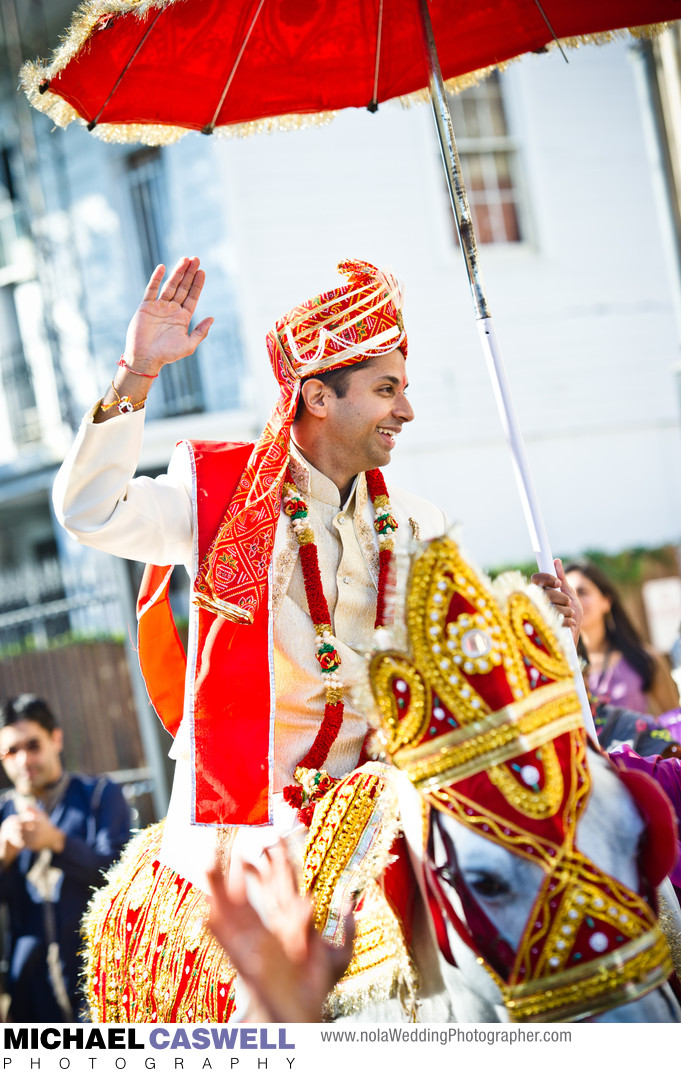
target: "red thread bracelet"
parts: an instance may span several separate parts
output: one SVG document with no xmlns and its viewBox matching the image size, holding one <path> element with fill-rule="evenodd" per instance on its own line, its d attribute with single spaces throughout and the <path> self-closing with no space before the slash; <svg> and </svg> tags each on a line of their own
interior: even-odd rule
<svg viewBox="0 0 681 1073">
<path fill-rule="evenodd" d="M 123 356 L 116 362 L 117 366 L 124 368 L 128 371 L 136 375 L 151 379 L 154 379 L 158 377 L 158 374 L 147 374 L 132 368 L 128 365 Z"/>
</svg>

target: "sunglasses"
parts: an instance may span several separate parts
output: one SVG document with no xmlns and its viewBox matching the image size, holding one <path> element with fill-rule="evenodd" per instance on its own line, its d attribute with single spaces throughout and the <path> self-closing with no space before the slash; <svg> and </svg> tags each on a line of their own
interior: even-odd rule
<svg viewBox="0 0 681 1073">
<path fill-rule="evenodd" d="M 38 738 L 31 738 L 25 742 L 16 744 L 0 752 L 0 760 L 4 762 L 7 758 L 16 756 L 20 752 L 25 752 L 29 754 L 34 754 L 39 752 L 42 747 L 42 741 Z"/>
</svg>

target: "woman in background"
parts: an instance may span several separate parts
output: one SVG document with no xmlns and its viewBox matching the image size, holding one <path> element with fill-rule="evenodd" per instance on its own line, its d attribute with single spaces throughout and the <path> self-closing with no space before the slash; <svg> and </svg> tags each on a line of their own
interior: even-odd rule
<svg viewBox="0 0 681 1073">
<path fill-rule="evenodd" d="M 644 644 L 624 608 L 617 590 L 604 572 L 586 559 L 567 564 L 565 572 L 583 607 L 581 634 L 589 664 L 587 679 L 589 689 L 597 702 L 657 716 L 679 706 L 679 693 L 666 658 L 650 646 Z"/>
</svg>

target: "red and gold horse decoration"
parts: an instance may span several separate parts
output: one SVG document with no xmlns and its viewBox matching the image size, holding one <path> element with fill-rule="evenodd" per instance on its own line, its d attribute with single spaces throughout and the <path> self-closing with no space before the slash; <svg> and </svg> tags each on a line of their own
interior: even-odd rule
<svg viewBox="0 0 681 1073">
<path fill-rule="evenodd" d="M 512 1021 L 566 1020 L 589 1016 L 637 998 L 660 986 L 672 971 L 668 946 L 656 920 L 654 887 L 664 875 L 642 875 L 639 891 L 631 891 L 579 851 L 576 832 L 591 790 L 586 734 L 569 664 L 559 638 L 562 627 L 541 591 L 510 574 L 493 585 L 474 571 L 451 540 L 443 539 L 431 543 L 413 565 L 406 612 L 410 652 L 386 651 L 373 656 L 370 678 L 381 716 L 386 751 L 436 811 L 450 815 L 477 834 L 538 865 L 544 872 L 539 894 L 531 908 L 519 948 L 504 945 L 482 909 L 466 899 L 473 915 L 457 921 L 433 870 L 430 877 L 436 904 L 484 961 L 498 985 Z"/>
</svg>

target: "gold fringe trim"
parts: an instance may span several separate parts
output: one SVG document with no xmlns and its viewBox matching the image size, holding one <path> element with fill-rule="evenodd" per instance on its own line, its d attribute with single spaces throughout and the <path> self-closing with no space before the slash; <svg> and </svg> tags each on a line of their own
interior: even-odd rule
<svg viewBox="0 0 681 1073">
<path fill-rule="evenodd" d="M 445 89 L 448 93 L 457 94 L 481 84 L 496 71 L 504 72 L 511 63 L 523 58 L 528 53 L 524 53 L 516 57 L 444 80 Z M 428 87 L 391 99 L 403 108 L 408 109 L 416 105 L 427 103 L 430 99 L 430 93 Z"/>
<path fill-rule="evenodd" d="M 167 7 L 179 0 L 85 0 L 74 14 L 70 25 L 50 60 L 27 61 L 22 67 L 19 74 L 20 84 L 32 106 L 50 117 L 57 126 L 66 128 L 72 121 L 87 127 L 87 122 L 60 96 L 48 90 L 41 94 L 39 88 L 42 83 L 52 81 L 76 56 L 96 29 L 99 20 L 109 15 L 133 14 L 142 19 L 151 10 Z M 91 133 L 104 142 L 122 144 L 142 144 L 158 147 L 173 144 L 190 132 L 188 128 L 173 125 L 136 123 L 126 124 L 101 123 L 95 126 Z M 304 129 L 315 126 L 325 126 L 335 118 L 339 109 L 301 114 L 288 114 L 217 127 L 214 133 L 222 137 L 241 138 L 259 134 Z M 547 44 L 547 50 L 561 46 L 565 48 L 578 48 L 588 44 L 602 45 L 630 36 L 636 39 L 650 39 L 665 31 L 672 23 L 664 22 L 564 38 Z M 522 58 L 527 52 L 508 60 L 456 76 L 445 81 L 445 88 L 452 93 L 459 93 L 484 81 L 492 72 L 505 70 L 509 64 Z M 425 88 L 393 99 L 405 108 L 429 100 L 429 90 Z"/>
<path fill-rule="evenodd" d="M 163 822 L 143 830 L 129 843 L 118 863 L 107 873 L 107 883 L 94 894 L 80 927 L 85 947 L 84 989 L 94 1023 L 178 1022 L 218 1022 L 232 1002 L 235 973 L 218 941 L 205 928 L 209 897 L 168 867 L 157 865 L 163 830 Z"/>
<path fill-rule="evenodd" d="M 415 1021 L 419 982 L 418 973 L 407 949 L 400 922 L 388 903 L 377 882 L 372 881 L 371 888 L 366 891 L 362 910 L 355 915 L 356 930 L 351 964 L 341 980 L 327 997 L 323 1011 L 323 1020 L 333 1020 L 359 1013 L 371 1005 L 398 998 L 407 1019 Z"/>
<path fill-rule="evenodd" d="M 655 38 L 672 26 L 670 21 L 639 26 L 596 32 L 584 35 L 577 35 L 548 42 L 545 47 L 547 52 L 559 48 L 577 49 L 585 45 L 604 46 L 616 40 L 624 40 L 630 37 L 638 40 Z M 504 72 L 512 64 L 534 53 L 528 50 L 504 61 L 445 80 L 444 85 L 448 92 L 458 94 L 480 84 L 496 71 Z M 427 88 L 396 99 L 404 107 L 429 101 L 429 92 Z"/>
<path fill-rule="evenodd" d="M 169 125 L 135 124 L 112 124 L 102 123 L 96 125 L 91 132 L 94 136 L 107 143 L 122 144 L 142 144 L 161 147 L 175 143 L 187 134 L 200 132 L 188 128 Z M 259 134 L 267 134 L 328 125 L 338 113 L 333 111 L 300 115 L 294 114 L 265 118 L 260 120 L 216 127 L 212 135 L 222 138 L 244 138 Z M 65 123 L 60 123 L 48 108 L 44 108 L 29 97 L 33 105 L 53 118 L 58 125 L 64 126 L 74 118 L 82 126 L 87 126 L 86 122 L 60 98 L 48 92 L 39 97 L 41 102 L 50 95 L 75 114 Z"/>
<path fill-rule="evenodd" d="M 371 1004 L 398 997 L 407 1016 L 415 1017 L 418 977 L 404 938 L 401 922 L 387 901 L 379 879 L 390 861 L 392 848 L 399 831 L 399 806 L 393 783 L 395 771 L 381 764 L 370 762 L 343 780 L 318 803 L 305 852 L 303 886 L 315 899 L 315 926 L 330 941 L 340 941 L 339 916 L 346 893 L 362 894 L 362 906 L 355 914 L 355 934 L 352 959 L 343 977 L 326 999 L 324 1019 L 332 1019 L 357 1013 Z M 377 828 L 366 838 L 375 823 Z"/>
<path fill-rule="evenodd" d="M 177 0 L 85 0 L 74 13 L 69 27 L 62 36 L 60 45 L 53 51 L 51 61 L 41 61 L 25 64 L 21 73 L 29 67 L 42 71 L 42 79 L 50 80 L 60 73 L 85 45 L 96 29 L 100 20 L 106 16 L 132 14 L 142 19 L 153 9 L 161 9 L 177 2 Z"/>
</svg>

